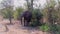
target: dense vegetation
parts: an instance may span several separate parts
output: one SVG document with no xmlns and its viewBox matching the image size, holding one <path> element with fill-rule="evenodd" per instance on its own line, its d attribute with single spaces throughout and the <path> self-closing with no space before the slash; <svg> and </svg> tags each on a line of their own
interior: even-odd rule
<svg viewBox="0 0 60 34">
<path fill-rule="evenodd" d="M 31 2 L 28 1 L 28 0 L 26 0 L 27 1 L 27 7 L 26 8 L 28 8 L 28 10 L 31 11 L 33 16 L 32 16 L 31 24 L 30 24 L 31 26 L 39 26 L 40 29 L 43 31 L 53 32 L 54 34 L 60 34 L 60 1 L 59 0 L 57 0 L 58 2 L 56 3 L 56 1 L 55 0 L 50 0 L 50 1 L 45 0 L 48 2 L 46 3 L 45 7 L 43 9 L 42 8 L 40 9 L 40 5 L 39 6 L 35 6 L 39 8 L 35 8 L 33 7 L 33 0 L 31 0 Z M 21 7 L 19 7 L 14 10 L 13 10 L 13 8 L 12 8 L 13 6 L 11 6 L 7 4 L 6 5 L 4 3 L 6 3 L 6 2 L 1 2 L 2 4 L 6 8 L 0 9 L 1 11 L 0 12 L 1 12 L 1 15 L 3 15 L 4 18 L 8 18 L 10 21 L 11 22 L 11 19 L 19 20 L 21 14 L 23 11 L 27 9 L 21 8 Z M 39 24 L 36 18 L 38 16 L 38 17 L 43 17 L 41 19 L 43 19 L 43 21 L 42 22 L 40 21 L 41 23 Z M 57 4 L 58 3 L 58 6 L 56 6 Z M 29 5 L 29 3 L 32 5 Z M 8 1 L 7 2 L 8 2 Z M 56 6 L 56 7 L 55 7 Z M 29 8 L 30 7 L 30 8 Z M 45 21 L 44 21 L 45 20 Z M 42 25 L 41 24 L 42 24 Z M 40 25 L 41 25 L 41 26 Z"/>
</svg>

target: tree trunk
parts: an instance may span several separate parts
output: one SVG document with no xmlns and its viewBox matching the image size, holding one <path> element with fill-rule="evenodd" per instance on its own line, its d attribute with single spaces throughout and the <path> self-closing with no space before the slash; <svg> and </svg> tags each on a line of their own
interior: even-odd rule
<svg viewBox="0 0 60 34">
<path fill-rule="evenodd" d="M 27 2 L 27 6 L 29 11 L 33 11 L 33 0 L 31 0 L 31 4 L 29 1 L 30 0 L 26 0 Z"/>
<path fill-rule="evenodd" d="M 29 11 L 30 7 L 30 4 L 28 0 L 26 0 L 27 4 L 27 8 Z"/>
<path fill-rule="evenodd" d="M 31 0 L 31 11 L 33 11 L 33 0 Z"/>
<path fill-rule="evenodd" d="M 11 17 L 9 18 L 10 24 L 12 24 L 12 20 Z"/>
</svg>

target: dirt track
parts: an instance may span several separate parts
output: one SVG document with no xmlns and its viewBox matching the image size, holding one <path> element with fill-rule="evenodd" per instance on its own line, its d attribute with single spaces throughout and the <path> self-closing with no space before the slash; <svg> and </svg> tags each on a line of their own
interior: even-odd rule
<svg viewBox="0 0 60 34">
<path fill-rule="evenodd" d="M 11 21 L 16 24 L 12 25 L 7 25 L 8 29 L 9 30 L 5 31 L 6 30 L 4 25 L 10 22 L 8 21 L 10 20 L 8 20 L 4 19 L 6 20 L 2 20 L 1 19 L 0 24 L 4 24 L 1 26 L 4 30 L 2 32 L 0 29 L 0 34 L 47 34 L 47 32 L 43 32 L 35 29 L 35 28 L 28 27 L 24 27 L 20 25 L 19 21 L 13 21 L 15 20 Z"/>
</svg>

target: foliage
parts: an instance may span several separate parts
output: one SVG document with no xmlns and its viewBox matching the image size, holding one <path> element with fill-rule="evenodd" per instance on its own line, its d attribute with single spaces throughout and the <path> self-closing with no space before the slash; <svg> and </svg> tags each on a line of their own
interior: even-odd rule
<svg viewBox="0 0 60 34">
<path fill-rule="evenodd" d="M 44 16 L 43 15 L 40 11 L 39 9 L 34 9 L 32 13 L 33 17 L 32 15 L 32 18 L 40 17 Z"/>
<path fill-rule="evenodd" d="M 16 8 L 16 10 L 13 15 L 14 17 L 14 19 L 19 19 L 22 12 L 23 12 L 23 8 Z"/>
<path fill-rule="evenodd" d="M 55 34 L 60 34 L 60 25 L 56 24 L 51 25 L 49 26 L 50 28 L 50 32 L 54 33 Z"/>
<path fill-rule="evenodd" d="M 13 0 L 2 0 L 1 3 L 1 7 L 4 8 L 11 7 L 9 8 L 13 7 Z"/>
<path fill-rule="evenodd" d="M 58 31 L 58 29 L 56 25 L 51 25 L 50 28 L 51 31 Z"/>
<path fill-rule="evenodd" d="M 33 19 L 35 20 L 32 20 L 31 24 L 29 25 L 33 27 L 41 26 L 42 25 L 41 22 L 38 22 L 37 19 Z"/>
<path fill-rule="evenodd" d="M 60 34 L 60 25 L 57 25 L 58 31 L 57 30 L 56 34 Z"/>
<path fill-rule="evenodd" d="M 40 18 L 44 17 L 43 16 L 41 12 L 37 9 L 34 9 L 32 13 L 33 17 L 32 15 L 32 21 L 31 26 L 38 26 L 42 24 L 37 20 L 37 17 Z"/>
<path fill-rule="evenodd" d="M 48 31 L 55 33 L 59 33 L 60 31 L 60 25 L 55 25 L 57 24 L 52 25 L 44 24 L 41 26 L 40 25 L 40 30 L 45 31 L 49 32 Z"/>
<path fill-rule="evenodd" d="M 5 9 L 1 11 L 1 15 L 2 14 L 4 18 L 9 18 L 10 16 L 13 17 L 12 14 L 13 16 L 13 12 L 8 9 Z"/>
<path fill-rule="evenodd" d="M 37 20 L 35 19 L 31 21 L 33 22 L 29 25 L 33 27 L 39 26 L 38 25 Z"/>
<path fill-rule="evenodd" d="M 45 24 L 41 26 L 40 25 L 40 29 L 43 31 L 49 31 L 49 26 L 46 24 Z"/>
</svg>

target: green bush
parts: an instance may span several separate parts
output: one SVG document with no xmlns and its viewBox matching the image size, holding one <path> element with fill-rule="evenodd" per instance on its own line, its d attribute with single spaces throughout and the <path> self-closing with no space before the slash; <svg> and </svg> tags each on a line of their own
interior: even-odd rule
<svg viewBox="0 0 60 34">
<path fill-rule="evenodd" d="M 30 26 L 35 27 L 40 25 L 37 21 L 37 19 L 32 20 L 32 23 L 30 25 Z"/>
<path fill-rule="evenodd" d="M 51 31 L 58 31 L 58 27 L 55 25 L 51 25 L 50 28 Z"/>
<path fill-rule="evenodd" d="M 1 13 L 4 18 L 8 18 L 13 17 L 13 12 L 12 11 L 8 9 L 5 9 L 1 11 Z"/>
<path fill-rule="evenodd" d="M 54 25 L 56 24 L 50 26 L 50 31 L 51 31 L 56 34 L 60 34 L 60 25 Z"/>
<path fill-rule="evenodd" d="M 14 17 L 14 19 L 19 19 L 22 12 L 23 12 L 23 8 L 19 8 L 21 7 L 17 8 L 16 9 L 16 10 L 13 15 Z"/>
<path fill-rule="evenodd" d="M 44 25 L 40 26 L 40 29 L 43 31 L 49 31 L 49 26 L 46 24 L 42 24 Z"/>
<path fill-rule="evenodd" d="M 32 16 L 33 14 L 32 18 L 41 17 L 44 15 L 39 11 L 41 10 L 35 9 L 32 11 Z"/>
<path fill-rule="evenodd" d="M 42 18 L 42 14 L 38 9 L 34 9 L 32 12 L 32 16 L 33 14 L 32 19 L 32 23 L 29 25 L 34 26 L 38 26 L 42 24 L 37 20 L 37 16 L 38 18 Z"/>
</svg>

